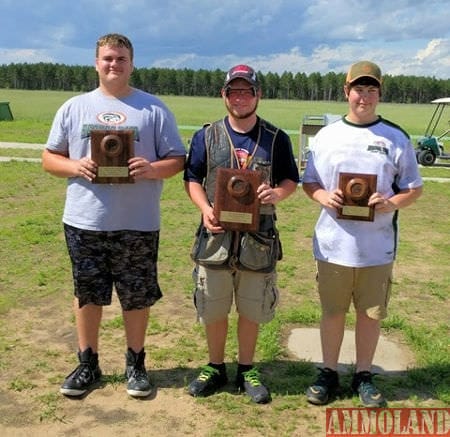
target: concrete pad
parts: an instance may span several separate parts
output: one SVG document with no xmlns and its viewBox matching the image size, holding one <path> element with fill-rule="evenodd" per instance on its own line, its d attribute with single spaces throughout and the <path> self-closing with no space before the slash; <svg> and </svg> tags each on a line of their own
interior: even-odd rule
<svg viewBox="0 0 450 437">
<path fill-rule="evenodd" d="M 43 150 L 45 148 L 45 144 L 27 143 L 6 142 L 0 142 L 0 148 L 5 148 L 26 149 L 39 149 Z"/>
<path fill-rule="evenodd" d="M 39 158 L 33 158 L 15 157 L 1 157 L 0 155 L 0 162 L 9 162 L 13 161 L 24 162 L 41 162 L 41 159 Z"/>
<path fill-rule="evenodd" d="M 373 373 L 385 374 L 395 372 L 403 372 L 415 365 L 413 353 L 404 345 L 400 344 L 388 339 L 384 336 L 380 336 L 372 368 Z M 288 340 L 288 349 L 300 359 L 311 362 L 320 367 L 322 364 L 322 354 L 319 328 L 299 328 L 292 330 Z M 354 331 L 345 329 L 343 342 L 341 347 L 338 370 L 345 373 L 349 371 L 349 367 L 355 363 Z"/>
</svg>

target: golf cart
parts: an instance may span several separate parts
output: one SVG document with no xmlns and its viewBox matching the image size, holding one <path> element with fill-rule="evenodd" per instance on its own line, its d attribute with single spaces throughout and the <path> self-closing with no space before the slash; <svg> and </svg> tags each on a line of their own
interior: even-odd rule
<svg viewBox="0 0 450 437">
<path fill-rule="evenodd" d="M 430 166 L 434 164 L 437 159 L 450 159 L 450 154 L 444 153 L 444 147 L 443 142 L 445 136 L 449 134 L 450 129 L 448 128 L 442 133 L 436 137 L 434 134 L 442 117 L 445 107 L 450 105 L 450 97 L 433 100 L 431 103 L 437 104 L 424 135 L 417 140 L 416 155 L 418 163 L 425 166 Z"/>
</svg>

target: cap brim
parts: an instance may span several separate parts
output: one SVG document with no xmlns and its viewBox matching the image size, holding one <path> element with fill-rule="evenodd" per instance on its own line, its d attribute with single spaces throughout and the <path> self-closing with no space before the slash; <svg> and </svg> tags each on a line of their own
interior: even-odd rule
<svg viewBox="0 0 450 437">
<path fill-rule="evenodd" d="M 360 75 L 354 78 L 350 81 L 347 83 L 352 84 L 358 80 L 366 77 L 375 80 L 381 87 L 381 83 L 380 79 L 372 75 L 362 74 L 364 75 Z"/>
<path fill-rule="evenodd" d="M 237 76 L 236 76 L 225 82 L 224 87 L 228 86 L 230 83 L 237 79 L 242 79 L 244 80 L 253 86 L 258 87 L 258 84 L 253 81 L 247 77 Z"/>
</svg>

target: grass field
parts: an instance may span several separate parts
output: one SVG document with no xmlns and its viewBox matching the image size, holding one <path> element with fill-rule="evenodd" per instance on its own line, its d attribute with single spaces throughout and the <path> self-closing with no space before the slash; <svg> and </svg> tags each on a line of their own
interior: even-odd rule
<svg viewBox="0 0 450 437">
<path fill-rule="evenodd" d="M 190 250 L 199 215 L 184 192 L 180 174 L 166 182 L 162 202 L 162 222 L 159 273 L 164 298 L 152 308 L 147 337 L 148 368 L 158 387 L 158 395 L 147 403 L 126 399 L 121 376 L 123 361 L 123 326 L 116 301 L 105 312 L 101 333 L 101 356 L 105 374 L 103 387 L 80 401 L 72 401 L 58 395 L 59 384 L 75 362 L 76 341 L 71 307 L 72 293 L 71 274 L 62 232 L 61 219 L 66 182 L 44 173 L 38 163 L 7 162 L 0 165 L 0 433 L 7 436 L 38 435 L 80 435 L 88 428 L 88 435 L 149 435 L 150 430 L 156 435 L 231 436 L 287 436 L 312 437 L 324 435 L 325 407 L 314 407 L 305 402 L 304 391 L 315 375 L 314 364 L 296 359 L 286 347 L 291 328 L 318 326 L 320 314 L 315 288 L 315 268 L 311 253 L 311 237 L 319 209 L 299 190 L 277 208 L 285 257 L 278 267 L 281 302 L 275 319 L 262 328 L 256 359 L 273 394 L 273 403 L 263 407 L 252 405 L 244 396 L 237 396 L 230 384 L 222 393 L 204 399 L 194 399 L 185 394 L 185 386 L 205 361 L 206 351 L 203 329 L 196 322 L 191 296 L 192 288 Z M 426 181 L 424 194 L 417 203 L 400 213 L 400 244 L 389 316 L 383 323 L 383 335 L 411 349 L 417 364 L 406 373 L 377 377 L 378 384 L 389 400 L 389 407 L 448 407 L 450 403 L 450 245 L 449 241 L 450 183 Z M 56 107 L 68 97 L 68 93 L 12 93 L 7 96 L 2 92 L 0 100 L 11 100 L 16 121 L 0 123 L 0 141 L 44 142 Z M 262 101 L 260 114 L 288 129 L 296 129 L 303 114 L 345 112 L 345 106 L 322 103 L 309 105 L 303 102 L 276 102 Z M 220 99 L 191 99 L 163 97 L 176 113 L 180 125 L 196 125 L 224 115 Z M 382 105 L 394 121 L 414 127 L 420 125 L 415 107 Z M 226 358 L 230 374 L 234 374 L 237 347 L 234 334 L 235 318 L 233 313 Z M 348 407 L 357 406 L 357 400 L 347 391 L 331 406 Z M 424 176 L 450 177 L 448 168 L 434 167 L 421 170 Z M 13 153 L 24 153 L 26 157 L 41 152 L 13 149 Z M 350 312 L 347 326 L 352 327 L 355 315 Z M 343 376 L 343 383 L 348 385 L 349 377 Z M 419 109 L 429 116 L 425 105 Z M 36 109 L 36 95 L 41 109 Z"/>
<path fill-rule="evenodd" d="M 11 122 L 0 121 L 0 141 L 14 142 L 45 143 L 54 114 L 61 104 L 76 93 L 51 91 L 1 90 L 0 91 L 0 101 L 10 102 L 10 107 L 15 120 Z M 260 103 L 259 114 L 280 127 L 290 132 L 293 144 L 298 144 L 299 138 L 298 132 L 302 120 L 305 115 L 337 114 L 341 115 L 346 112 L 347 104 L 343 102 L 312 102 L 288 100 L 267 100 L 263 98 Z M 187 126 L 200 127 L 206 122 L 211 122 L 224 116 L 223 104 L 220 98 L 160 96 L 174 113 L 180 126 Z M 398 124 L 412 136 L 422 135 L 426 128 L 434 108 L 432 104 L 417 105 L 380 103 L 379 113 L 384 117 Z M 193 133 L 193 129 L 181 129 L 181 134 L 186 143 Z M 444 117 L 437 131 L 443 132 L 449 121 Z"/>
</svg>

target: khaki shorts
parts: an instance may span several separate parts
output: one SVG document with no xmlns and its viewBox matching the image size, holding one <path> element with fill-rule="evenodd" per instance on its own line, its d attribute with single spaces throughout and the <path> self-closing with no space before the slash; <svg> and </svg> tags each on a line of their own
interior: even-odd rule
<svg viewBox="0 0 450 437">
<path fill-rule="evenodd" d="M 233 271 L 229 269 L 212 269 L 197 265 L 193 273 L 193 277 L 195 285 L 194 302 L 199 320 L 203 323 L 207 324 L 227 318 L 230 312 L 234 296 L 237 312 L 248 319 L 257 323 L 266 323 L 273 319 L 278 301 L 279 294 L 276 285 L 276 273 L 259 273 L 248 271 Z"/>
<path fill-rule="evenodd" d="M 358 268 L 348 267 L 322 261 L 317 261 L 317 265 L 318 273 L 317 277 L 319 294 L 323 313 L 331 314 L 348 312 L 352 300 L 356 310 L 361 311 L 365 311 L 368 317 L 377 320 L 385 319 L 387 315 L 387 307 L 391 290 L 393 262 L 385 265 Z"/>
</svg>

